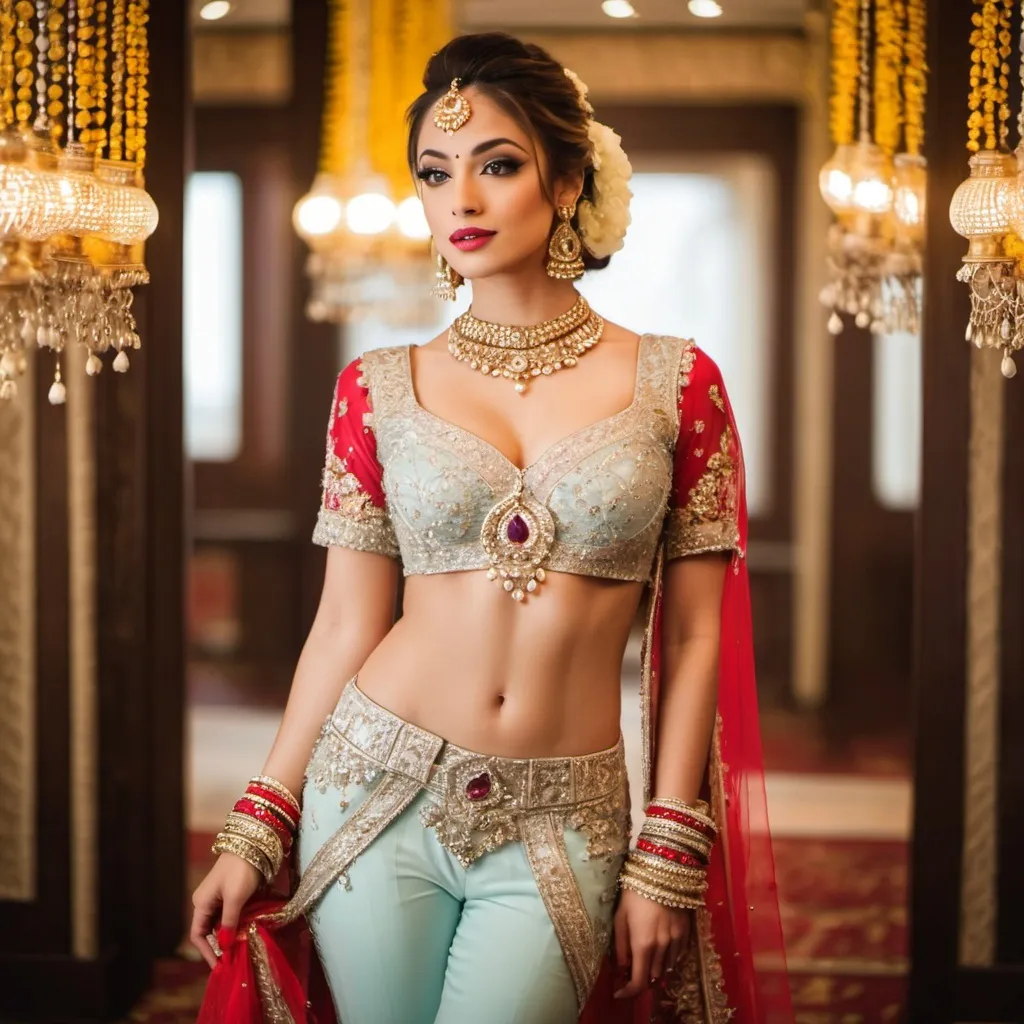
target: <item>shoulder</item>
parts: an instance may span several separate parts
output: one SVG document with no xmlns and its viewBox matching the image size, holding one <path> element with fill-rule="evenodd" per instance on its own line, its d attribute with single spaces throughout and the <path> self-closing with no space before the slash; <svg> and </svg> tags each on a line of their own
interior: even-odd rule
<svg viewBox="0 0 1024 1024">
<path fill-rule="evenodd" d="M 678 371 L 680 388 L 684 389 L 696 383 L 721 384 L 722 378 L 720 368 L 714 359 L 692 339 L 673 335 L 648 334 L 643 336 L 651 349 L 662 353 L 664 357 L 678 359 Z"/>
<path fill-rule="evenodd" d="M 397 345 L 371 349 L 353 359 L 339 372 L 337 379 L 339 390 L 361 389 L 365 392 L 369 390 L 371 376 L 385 371 L 406 353 L 410 345 Z"/>
</svg>

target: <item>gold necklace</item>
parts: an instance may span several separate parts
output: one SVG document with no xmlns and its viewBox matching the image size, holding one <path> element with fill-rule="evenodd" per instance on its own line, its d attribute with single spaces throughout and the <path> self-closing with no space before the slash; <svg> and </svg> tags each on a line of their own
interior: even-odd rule
<svg viewBox="0 0 1024 1024">
<path fill-rule="evenodd" d="M 511 379 L 518 394 L 524 394 L 531 379 L 542 374 L 548 375 L 557 370 L 574 366 L 581 355 L 596 344 L 602 336 L 604 323 L 602 318 L 592 310 L 584 297 L 579 295 L 573 307 L 554 319 L 530 326 L 503 325 L 477 319 L 468 312 L 456 318 L 449 331 L 448 348 L 453 357 L 486 375 Z"/>
</svg>

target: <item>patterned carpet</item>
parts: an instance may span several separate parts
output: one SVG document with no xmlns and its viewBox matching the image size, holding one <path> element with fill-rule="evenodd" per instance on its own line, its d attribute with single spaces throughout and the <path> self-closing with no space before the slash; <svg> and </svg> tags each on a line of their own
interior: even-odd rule
<svg viewBox="0 0 1024 1024">
<path fill-rule="evenodd" d="M 852 840 L 785 840 L 776 840 L 777 870 L 797 1024 L 885 1024 L 898 1020 L 904 993 L 906 966 L 906 913 L 907 849 L 905 843 Z M 153 987 L 121 1024 L 193 1024 L 208 975 L 205 965 L 182 958 L 158 962 Z M 194 834 L 191 843 L 193 878 L 198 881 L 208 865 L 209 836 Z"/>
</svg>

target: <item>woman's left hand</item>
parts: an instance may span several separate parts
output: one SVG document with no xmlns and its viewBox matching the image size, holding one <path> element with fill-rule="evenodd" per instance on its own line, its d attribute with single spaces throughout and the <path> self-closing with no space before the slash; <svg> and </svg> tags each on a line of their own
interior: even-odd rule
<svg viewBox="0 0 1024 1024">
<path fill-rule="evenodd" d="M 629 967 L 630 980 L 614 993 L 615 999 L 637 996 L 663 975 L 676 961 L 686 948 L 692 923 L 692 911 L 669 908 L 623 887 L 614 920 L 615 955 L 618 967 L 623 971 Z"/>
</svg>

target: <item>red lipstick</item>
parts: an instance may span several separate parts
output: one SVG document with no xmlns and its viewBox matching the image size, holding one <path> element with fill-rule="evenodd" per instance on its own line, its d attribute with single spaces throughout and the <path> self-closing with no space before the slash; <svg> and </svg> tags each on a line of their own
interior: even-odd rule
<svg viewBox="0 0 1024 1024">
<path fill-rule="evenodd" d="M 485 245 L 497 232 L 471 226 L 470 227 L 460 228 L 451 234 L 449 241 L 462 251 L 472 251 Z"/>
</svg>

